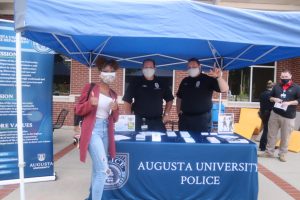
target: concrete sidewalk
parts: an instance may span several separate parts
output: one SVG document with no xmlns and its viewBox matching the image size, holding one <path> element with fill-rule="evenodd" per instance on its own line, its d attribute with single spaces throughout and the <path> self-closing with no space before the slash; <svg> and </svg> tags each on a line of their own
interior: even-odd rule
<svg viewBox="0 0 300 200">
<path fill-rule="evenodd" d="M 72 149 L 70 146 L 74 133 L 72 127 L 64 127 L 62 129 L 56 130 L 55 129 L 54 136 L 55 169 L 58 179 L 54 181 L 34 183 L 27 183 L 25 186 L 26 196 L 26 200 L 82 200 L 87 198 L 90 180 L 90 160 L 88 159 L 86 164 L 79 162 L 78 149 Z M 281 162 L 277 159 L 263 158 L 259 158 L 259 200 L 285 200 L 300 199 L 300 174 L 299 170 L 300 162 L 300 153 L 297 154 L 289 152 L 287 156 L 288 162 L 284 163 Z M 19 200 L 19 189 L 17 188 L 1 200 Z"/>
</svg>

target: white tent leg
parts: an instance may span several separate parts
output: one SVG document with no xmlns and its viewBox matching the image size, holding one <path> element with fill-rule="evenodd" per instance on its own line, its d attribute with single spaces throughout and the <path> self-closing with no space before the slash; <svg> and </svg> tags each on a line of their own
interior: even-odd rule
<svg viewBox="0 0 300 200">
<path fill-rule="evenodd" d="M 93 82 L 92 81 L 91 78 L 92 80 L 92 68 L 93 67 L 89 66 L 89 83 Z"/>
<path fill-rule="evenodd" d="M 21 80 L 22 75 L 21 56 L 21 33 L 17 31 L 16 36 L 16 91 L 17 111 L 17 128 L 18 148 L 18 162 L 19 170 L 20 190 L 20 198 L 21 200 L 25 200 L 25 193 L 24 172 L 24 165 L 25 167 L 24 159 L 23 138 L 23 129 L 22 125 L 23 123 L 22 116 L 23 118 L 22 109 L 22 78 Z"/>
<path fill-rule="evenodd" d="M 218 114 L 222 113 L 221 112 L 222 104 L 222 93 L 219 93 L 219 109 L 218 107 L 219 111 Z M 223 70 L 223 57 L 220 62 L 221 66 L 220 67 L 221 70 Z M 223 71 L 221 71 L 221 78 L 223 75 Z"/>
</svg>

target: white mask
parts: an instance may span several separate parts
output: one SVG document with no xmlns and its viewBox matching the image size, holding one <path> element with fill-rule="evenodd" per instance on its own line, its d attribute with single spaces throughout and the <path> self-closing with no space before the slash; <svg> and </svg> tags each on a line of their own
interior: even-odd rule
<svg viewBox="0 0 300 200">
<path fill-rule="evenodd" d="M 145 77 L 147 78 L 151 78 L 155 73 L 155 69 L 151 68 L 143 68 L 142 71 Z"/>
<path fill-rule="evenodd" d="M 188 71 L 189 76 L 191 77 L 195 77 L 199 75 L 200 73 L 200 68 L 189 68 Z"/>
<path fill-rule="evenodd" d="M 114 82 L 116 73 L 114 72 L 101 72 L 100 77 L 104 83 L 110 84 Z"/>
</svg>

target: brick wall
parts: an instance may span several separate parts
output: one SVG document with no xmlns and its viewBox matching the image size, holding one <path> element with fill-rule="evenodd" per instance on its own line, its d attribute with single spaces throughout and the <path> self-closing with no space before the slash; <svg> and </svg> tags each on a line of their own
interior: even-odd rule
<svg viewBox="0 0 300 200">
<path fill-rule="evenodd" d="M 73 60 L 71 66 L 72 64 L 71 71 L 71 86 L 70 91 L 71 89 L 71 95 L 80 95 L 81 91 L 85 84 L 89 82 L 89 68 L 84 65 L 83 65 L 78 62 Z M 116 93 L 121 96 L 122 94 L 123 96 L 123 83 L 122 85 L 123 79 L 123 68 L 122 70 L 121 68 L 117 70 L 116 77 L 116 83 L 122 83 L 120 84 L 115 84 L 111 85 L 111 86 Z M 93 67 L 91 71 L 91 81 L 95 83 L 99 81 L 99 72 L 97 68 Z"/>
<path fill-rule="evenodd" d="M 236 124 L 239 120 L 240 112 L 240 108 L 232 107 L 227 107 L 226 109 L 225 107 L 225 112 L 228 113 L 234 113 L 234 121 Z"/>
</svg>

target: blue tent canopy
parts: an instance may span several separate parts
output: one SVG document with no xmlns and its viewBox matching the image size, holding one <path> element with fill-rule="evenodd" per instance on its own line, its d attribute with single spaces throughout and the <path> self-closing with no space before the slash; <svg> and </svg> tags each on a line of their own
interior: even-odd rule
<svg viewBox="0 0 300 200">
<path fill-rule="evenodd" d="M 192 57 L 197 57 L 203 65 L 209 67 L 216 63 L 219 67 L 230 70 L 252 65 L 300 56 L 300 12 L 272 12 L 248 10 L 221 7 L 213 5 L 204 4 L 194 1 L 170 0 L 161 1 L 155 0 L 144 0 L 140 1 L 126 0 L 86 0 L 82 1 L 74 0 L 15 0 L 15 30 L 21 32 L 26 37 L 58 52 L 66 55 L 88 66 L 92 66 L 96 56 L 101 55 L 118 60 L 122 67 L 139 68 L 143 59 L 152 58 L 156 60 L 157 66 L 163 69 L 185 69 L 186 61 Z"/>
</svg>

